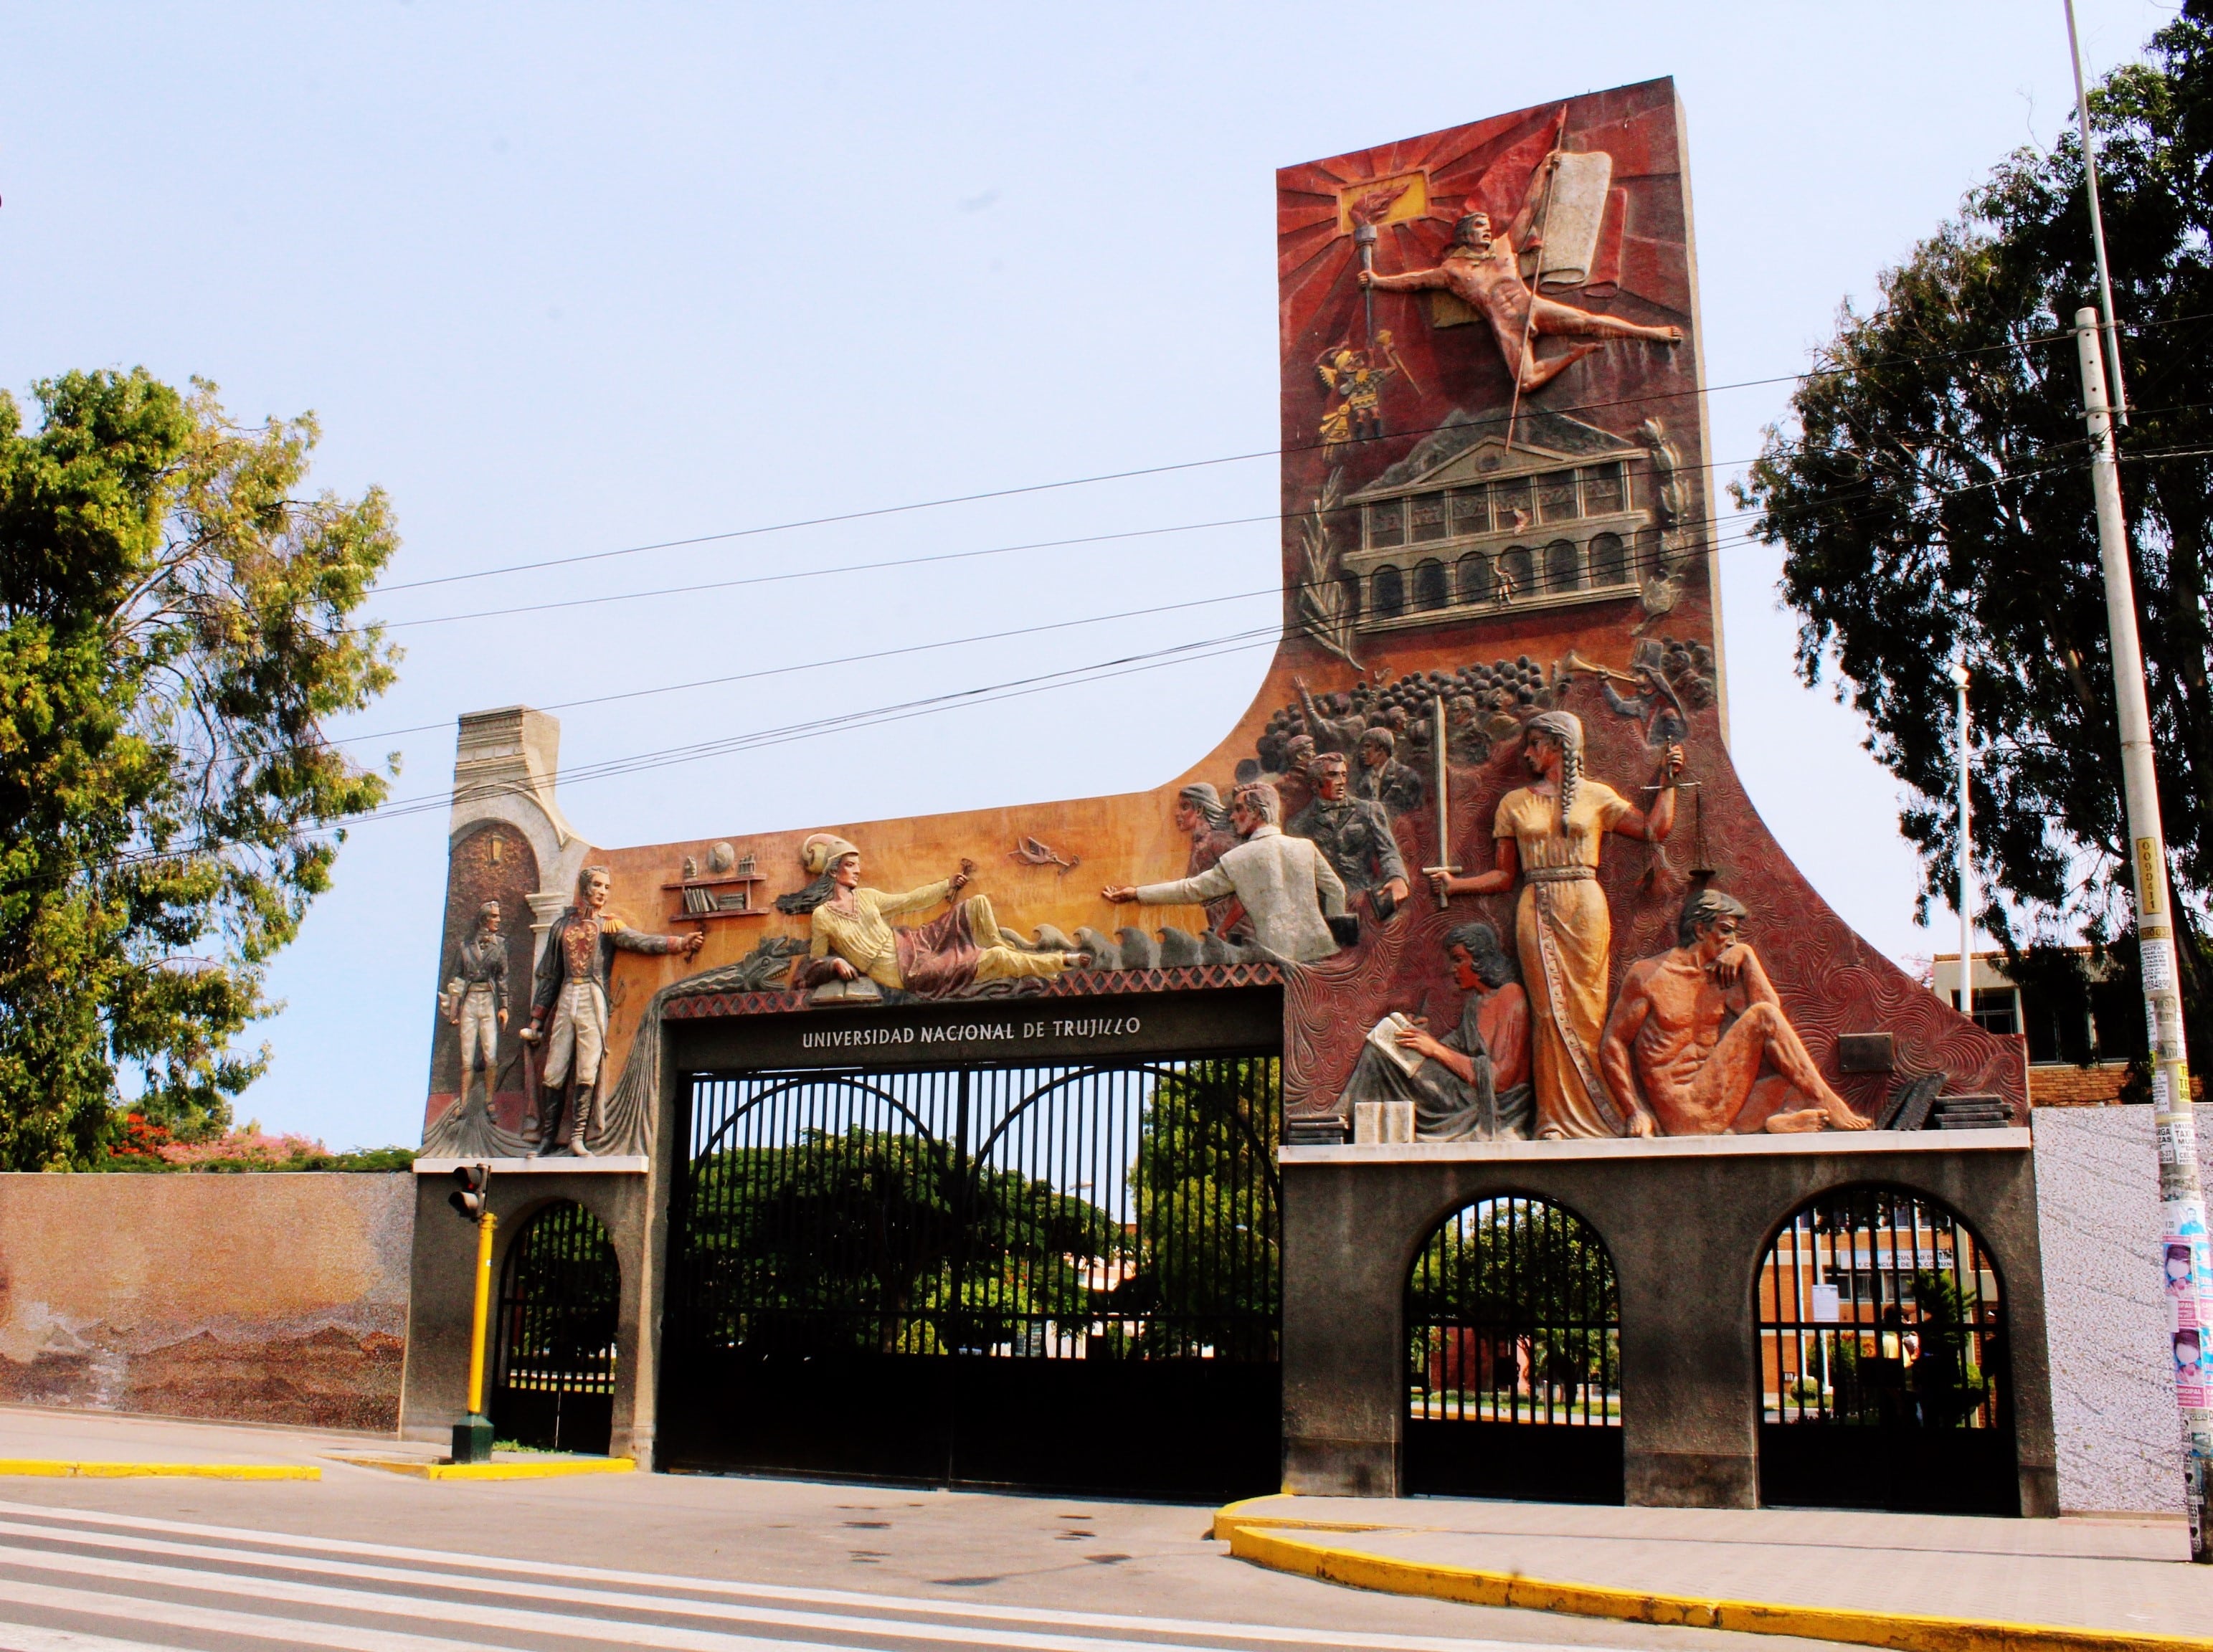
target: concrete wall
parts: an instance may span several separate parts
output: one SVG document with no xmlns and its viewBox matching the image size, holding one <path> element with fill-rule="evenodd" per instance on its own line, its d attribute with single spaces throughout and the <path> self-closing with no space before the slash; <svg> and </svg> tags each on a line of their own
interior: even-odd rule
<svg viewBox="0 0 2213 1652">
<path fill-rule="evenodd" d="M 2182 1512 L 2179 1422 L 2167 1344 L 2167 1310 L 2159 1289 L 2157 1165 L 2149 1106 L 2037 1108 L 2033 1116 L 2061 1505 L 2067 1512 Z M 2203 1174 L 2213 1184 L 2213 1107 L 2197 1108 Z"/>
<path fill-rule="evenodd" d="M 413 1194 L 407 1174 L 278 1173 L 0 1174 L 0 1399 L 21 1403 L 381 1430 L 396 1426 L 405 1346 Z"/>
<path fill-rule="evenodd" d="M 1401 1295 L 1415 1251 L 1447 1213 L 1482 1197 L 1527 1194 L 1567 1206 L 1598 1232 L 1615 1262 L 1619 1286 L 1623 1446 L 1631 1504 L 1748 1508 L 1757 1503 L 1759 1388 L 1753 1285 L 1773 1234 L 1802 1202 L 1832 1188 L 1874 1182 L 1938 1198 L 1966 1218 L 1985 1242 L 2006 1284 L 2021 1513 L 2058 1513 L 2033 1180 L 2027 1131 L 1984 1131 L 1981 1148 L 1926 1133 L 1613 1142 L 1283 1149 L 1283 1373 L 1286 1490 L 1329 1495 L 1387 1496 L 1399 1492 L 1405 1389 Z"/>
</svg>

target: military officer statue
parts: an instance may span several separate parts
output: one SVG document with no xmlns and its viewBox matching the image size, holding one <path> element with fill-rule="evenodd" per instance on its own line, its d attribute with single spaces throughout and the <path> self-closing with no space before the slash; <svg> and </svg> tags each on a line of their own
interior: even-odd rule
<svg viewBox="0 0 2213 1652">
<path fill-rule="evenodd" d="M 607 979 L 613 953 L 618 949 L 648 954 L 696 954 L 704 943 L 704 932 L 679 936 L 641 933 L 604 912 L 612 881 L 606 867 L 588 866 L 579 875 L 576 901 L 552 925 L 536 971 L 531 1027 L 521 1035 L 527 1042 L 545 1044 L 538 1109 L 524 1131 L 535 1155 L 552 1150 L 564 1132 L 564 1086 L 570 1086 L 566 1109 L 566 1143 L 572 1154 L 587 1155 L 586 1133 L 600 1077 L 607 1024 Z"/>
<path fill-rule="evenodd" d="M 456 1107 L 466 1108 L 472 1074 L 482 1071 L 485 1114 L 489 1118 L 498 1068 L 500 1033 L 509 1022 L 508 970 L 508 939 L 500 930 L 502 913 L 497 901 L 485 901 L 479 909 L 470 935 L 458 943 L 447 994 L 452 1003 L 448 1017 L 458 1026 L 460 1053 L 460 1076 Z"/>
<path fill-rule="evenodd" d="M 1311 839 L 1341 878 L 1350 897 L 1366 893 L 1377 921 L 1387 921 L 1409 893 L 1407 873 L 1383 804 L 1350 796 L 1349 763 L 1342 753 L 1327 753 L 1312 760 L 1314 796 L 1285 828 L 1289 835 Z"/>
</svg>

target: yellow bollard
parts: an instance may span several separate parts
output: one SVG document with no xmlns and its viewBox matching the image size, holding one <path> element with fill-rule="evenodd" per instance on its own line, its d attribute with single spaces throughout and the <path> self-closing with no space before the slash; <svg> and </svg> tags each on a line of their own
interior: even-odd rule
<svg viewBox="0 0 2213 1652">
<path fill-rule="evenodd" d="M 497 1217 L 488 1208 L 479 1219 L 479 1241 L 468 1384 L 468 1405 L 472 1417 L 483 1416 L 483 1389 L 488 1325 L 491 1299 L 494 1241 Z"/>
</svg>

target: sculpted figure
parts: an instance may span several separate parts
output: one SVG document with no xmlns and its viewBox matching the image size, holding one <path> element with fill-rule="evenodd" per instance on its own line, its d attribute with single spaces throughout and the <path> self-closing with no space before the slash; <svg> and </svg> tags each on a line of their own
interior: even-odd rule
<svg viewBox="0 0 2213 1652">
<path fill-rule="evenodd" d="M 574 1075 L 573 1094 L 567 1107 L 566 1143 L 573 1154 L 586 1155 L 585 1135 L 599 1081 L 607 1027 L 607 980 L 613 954 L 618 950 L 649 954 L 696 954 L 704 942 L 704 931 L 679 936 L 641 933 L 606 912 L 612 876 L 605 866 L 587 866 L 579 874 L 576 900 L 552 925 L 536 971 L 532 1024 L 521 1036 L 531 1044 L 545 1043 L 536 1152 L 543 1153 L 557 1143 L 562 1133 L 563 1107 L 559 1093 Z"/>
<path fill-rule="evenodd" d="M 1233 796 L 1231 825 L 1244 839 L 1207 870 L 1183 880 L 1143 886 L 1109 886 L 1100 892 L 1106 900 L 1119 904 L 1195 905 L 1234 896 L 1250 920 L 1257 945 L 1295 961 L 1308 962 L 1332 955 L 1339 947 L 1328 919 L 1344 916 L 1345 890 L 1342 880 L 1313 843 L 1283 834 L 1280 799 L 1272 785 L 1258 782 L 1239 786 Z"/>
<path fill-rule="evenodd" d="M 502 911 L 497 900 L 485 902 L 479 909 L 470 935 L 457 943 L 450 980 L 461 988 L 448 1017 L 457 1024 L 460 1037 L 461 1074 L 456 1106 L 466 1107 L 472 1073 L 483 1072 L 484 1106 L 488 1115 L 497 1074 L 499 1035 L 509 1021 L 507 938 L 500 932 Z"/>
<path fill-rule="evenodd" d="M 1467 877 L 1431 874 L 1433 887 L 1444 894 L 1491 895 L 1522 884 L 1515 919 L 1516 948 L 1533 1007 L 1537 1134 L 1540 1139 L 1591 1137 L 1653 1134 L 1652 1118 L 1639 1110 L 1623 1119 L 1596 1066 L 1597 1047 L 1605 1017 L 1610 963 L 1611 915 L 1595 875 L 1607 832 L 1657 843 L 1673 830 L 1681 748 L 1670 745 L 1661 756 L 1661 789 L 1649 816 L 1606 785 L 1582 774 L 1582 723 L 1570 712 L 1553 710 L 1533 716 L 1524 729 L 1523 758 L 1533 781 L 1503 797 L 1495 819 L 1495 869 Z"/>
<path fill-rule="evenodd" d="M 1200 781 L 1183 787 L 1178 796 L 1174 819 L 1177 828 L 1187 835 L 1190 844 L 1186 877 L 1195 877 L 1216 866 L 1222 856 L 1242 841 L 1231 825 L 1231 810 L 1222 803 L 1215 786 Z M 1205 902 L 1210 930 L 1228 939 L 1252 940 L 1251 923 L 1233 894 Z"/>
<path fill-rule="evenodd" d="M 1289 835 L 1314 842 L 1352 895 L 1369 894 L 1378 919 L 1387 919 L 1409 892 L 1406 870 L 1383 805 L 1350 796 L 1348 759 L 1340 753 L 1326 753 L 1313 760 L 1314 797 L 1289 824 Z"/>
<path fill-rule="evenodd" d="M 1304 678 L 1294 678 L 1294 686 L 1298 696 L 1306 729 L 1313 735 L 1317 751 L 1352 753 L 1367 727 L 1366 719 L 1356 713 L 1341 716 L 1335 714 L 1344 698 L 1332 695 L 1318 703 Z"/>
<path fill-rule="evenodd" d="M 972 881 L 968 870 L 901 894 L 861 887 L 861 856 L 853 844 L 831 834 L 818 832 L 802 843 L 802 864 L 818 881 L 806 893 L 819 901 L 809 909 L 812 939 L 805 984 L 865 976 L 881 986 L 930 997 L 944 997 L 978 981 L 1058 976 L 1065 968 L 1088 961 L 1084 954 L 1028 949 L 1018 936 L 1000 928 L 988 896 L 970 896 L 938 917 L 915 929 L 893 928 L 889 919 L 926 910 L 956 896 Z"/>
<path fill-rule="evenodd" d="M 1667 1136 L 1867 1129 L 1869 1123 L 1826 1083 L 1791 1025 L 1753 949 L 1738 938 L 1746 908 L 1734 898 L 1710 887 L 1692 897 L 1682 910 L 1676 948 L 1631 965 L 1601 1039 L 1600 1066 L 1615 1097 Z"/>
<path fill-rule="evenodd" d="M 1340 1100 L 1347 1116 L 1355 1102 L 1409 1100 L 1415 1104 L 1417 1136 L 1429 1140 L 1527 1139 L 1533 1125 L 1529 1001 L 1491 924 L 1472 922 L 1448 930 L 1444 943 L 1457 982 L 1466 992 L 1457 1027 L 1440 1039 L 1421 1025 L 1393 1017 L 1392 1039 L 1405 1056 L 1419 1059 L 1412 1071 L 1376 1046 L 1377 1034 L 1371 1034 Z"/>
<path fill-rule="evenodd" d="M 1366 729 L 1357 741 L 1358 771 L 1352 779 L 1353 796 L 1381 804 L 1391 817 L 1409 813 L 1421 807 L 1425 788 L 1421 775 L 1411 766 L 1396 759 L 1396 740 L 1388 727 L 1378 726 Z"/>
<path fill-rule="evenodd" d="M 1680 327 L 1646 326 L 1572 307 L 1533 293 L 1520 274 L 1519 253 L 1539 249 L 1542 239 L 1532 229 L 1544 195 L 1558 165 L 1560 151 L 1556 148 L 1534 171 L 1520 209 L 1503 234 L 1494 234 L 1488 214 L 1472 210 L 1457 220 L 1452 242 L 1436 267 L 1392 275 L 1360 271 L 1359 284 L 1385 291 L 1448 290 L 1484 316 L 1521 393 L 1533 392 L 1611 340 L 1644 340 L 1673 345 L 1683 340 Z M 1557 336 L 1582 337 L 1596 341 L 1576 344 L 1558 358 L 1540 362 L 1534 351 L 1538 338 Z"/>
</svg>

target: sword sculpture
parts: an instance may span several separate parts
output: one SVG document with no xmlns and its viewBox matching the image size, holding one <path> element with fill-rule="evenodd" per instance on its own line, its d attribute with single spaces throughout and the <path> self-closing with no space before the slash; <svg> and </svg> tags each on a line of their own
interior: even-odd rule
<svg viewBox="0 0 2213 1652">
<path fill-rule="evenodd" d="M 1437 850 L 1440 864 L 1422 869 L 1425 876 L 1455 875 L 1460 869 L 1450 862 L 1448 786 L 1448 753 L 1444 699 L 1439 696 L 1433 698 L 1432 728 L 1433 785 L 1436 810 L 1437 829 Z M 1448 911 L 1449 897 L 1441 887 L 1436 895 L 1439 911 Z"/>
<path fill-rule="evenodd" d="M 1378 231 L 1371 222 L 1361 222 L 1355 227 L 1354 236 L 1363 271 L 1372 275 Z M 1374 290 L 1372 285 L 1363 286 L 1364 322 L 1363 345 L 1372 351 L 1375 338 L 1373 309 Z"/>
</svg>

